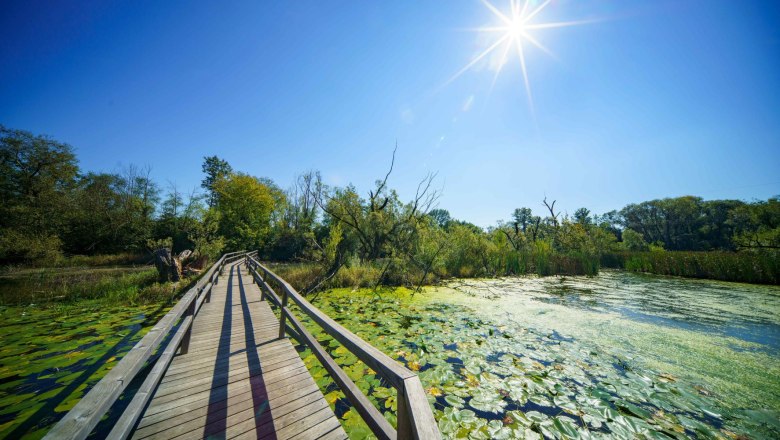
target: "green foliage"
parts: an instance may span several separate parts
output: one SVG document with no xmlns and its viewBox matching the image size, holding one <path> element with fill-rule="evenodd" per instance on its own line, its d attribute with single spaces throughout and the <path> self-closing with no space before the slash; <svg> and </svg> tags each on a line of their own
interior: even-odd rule
<svg viewBox="0 0 780 440">
<path fill-rule="evenodd" d="M 269 235 L 271 215 L 274 209 L 275 201 L 271 189 L 257 178 L 243 173 L 236 173 L 219 180 L 214 187 L 218 196 L 216 209 L 220 214 L 219 225 L 220 235 L 225 236 L 226 246 L 228 250 L 259 249 L 264 243 L 264 239 Z"/>
<path fill-rule="evenodd" d="M 168 292 L 166 296 L 159 296 L 160 290 L 152 287 L 156 284 L 156 269 L 146 267 L 138 268 L 121 268 L 103 269 L 89 268 L 55 269 L 51 268 L 29 269 L 9 273 L 0 277 L 0 303 L 7 305 L 59 302 L 71 302 L 83 300 L 102 300 L 109 304 L 130 304 L 156 302 L 162 299 L 170 299 L 172 292 L 170 283 L 164 290 Z"/>
<path fill-rule="evenodd" d="M 202 171 L 205 175 L 204 179 L 202 180 L 201 187 L 207 191 L 208 203 L 208 207 L 214 207 L 217 205 L 218 197 L 218 192 L 216 188 L 217 183 L 221 180 L 228 177 L 233 171 L 233 170 L 229 163 L 215 155 L 213 156 L 204 157 L 204 161 L 202 165 Z"/>
<path fill-rule="evenodd" d="M 200 221 L 196 222 L 193 229 L 189 233 L 188 238 L 193 245 L 197 256 L 211 260 L 215 260 L 222 252 L 225 246 L 225 239 L 218 233 L 220 216 L 219 210 L 210 209 L 201 213 Z"/>
<path fill-rule="evenodd" d="M 36 136 L 26 131 L 12 130 L 0 125 L 0 260 L 8 262 L 29 261 L 37 259 L 55 259 L 63 245 L 57 233 L 65 226 L 71 202 L 68 194 L 74 186 L 78 169 L 72 147 L 43 136 Z"/>
<path fill-rule="evenodd" d="M 53 235 L 43 236 L 39 235 L 35 235 L 31 232 L 27 234 L 23 231 L 9 228 L 0 229 L 0 261 L 10 261 L 41 262 L 52 264 L 56 261 L 61 258 L 61 252 L 62 242 L 57 236 Z"/>
<path fill-rule="evenodd" d="M 756 251 L 769 250 L 780 251 L 780 199 L 773 197 L 765 202 L 761 201 L 751 204 L 741 205 L 728 212 L 728 219 L 727 224 L 733 228 L 735 233 L 734 242 L 738 249 Z"/>
<path fill-rule="evenodd" d="M 649 246 L 641 234 L 627 227 L 622 233 L 623 242 L 622 243 L 626 250 L 633 251 L 645 251 L 649 250 Z"/>
<path fill-rule="evenodd" d="M 652 250 L 648 252 L 627 252 L 605 255 L 601 262 L 607 267 L 623 268 L 631 271 L 696 278 L 765 284 L 780 284 L 780 254 L 766 252 L 754 253 L 742 252 L 738 253 L 730 252 L 696 252 Z"/>
</svg>

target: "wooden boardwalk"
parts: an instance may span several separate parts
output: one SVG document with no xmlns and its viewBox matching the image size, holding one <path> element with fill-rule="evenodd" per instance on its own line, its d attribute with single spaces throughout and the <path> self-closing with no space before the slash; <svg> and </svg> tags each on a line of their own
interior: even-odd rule
<svg viewBox="0 0 780 440">
<path fill-rule="evenodd" d="M 279 339 L 279 321 L 269 307 L 269 301 L 261 301 L 261 292 L 243 264 L 243 259 L 225 266 L 224 274 L 213 288 L 210 302 L 204 303 L 192 325 L 192 337 L 187 354 L 175 356 L 132 435 L 134 439 L 210 438 L 215 439 L 312 439 L 316 438 L 343 439 L 347 436 L 288 338 Z"/>
</svg>

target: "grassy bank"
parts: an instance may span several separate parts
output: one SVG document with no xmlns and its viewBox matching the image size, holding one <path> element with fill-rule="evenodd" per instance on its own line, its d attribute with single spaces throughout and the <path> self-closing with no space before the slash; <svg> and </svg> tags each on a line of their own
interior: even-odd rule
<svg viewBox="0 0 780 440">
<path fill-rule="evenodd" d="M 706 252 L 659 251 L 655 252 L 629 252 L 605 254 L 600 261 L 603 267 L 626 269 L 630 271 L 695 278 L 761 284 L 780 284 L 780 258 L 776 252 L 750 253 L 722 252 L 718 251 Z"/>
<path fill-rule="evenodd" d="M 19 270 L 0 276 L 0 305 L 20 305 L 59 302 L 71 303 L 86 300 L 98 300 L 114 304 L 144 304 L 170 299 L 176 288 L 172 283 L 158 283 L 156 270 L 147 266 L 140 267 L 96 268 L 46 268 Z"/>
</svg>

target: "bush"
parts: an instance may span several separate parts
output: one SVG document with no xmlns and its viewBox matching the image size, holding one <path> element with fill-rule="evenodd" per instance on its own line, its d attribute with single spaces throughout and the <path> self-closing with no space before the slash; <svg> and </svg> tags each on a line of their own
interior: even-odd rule
<svg viewBox="0 0 780 440">
<path fill-rule="evenodd" d="M 56 236 L 52 235 L 27 235 L 17 230 L 7 229 L 3 229 L 0 233 L 0 262 L 7 264 L 10 263 L 35 264 L 40 266 L 45 265 L 51 265 L 61 258 L 62 241 Z"/>
</svg>

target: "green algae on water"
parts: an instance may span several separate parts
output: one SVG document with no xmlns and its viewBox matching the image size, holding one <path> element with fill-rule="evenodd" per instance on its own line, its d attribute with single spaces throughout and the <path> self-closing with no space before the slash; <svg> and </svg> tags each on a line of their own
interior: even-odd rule
<svg viewBox="0 0 780 440">
<path fill-rule="evenodd" d="M 622 438 L 650 437 L 757 438 L 779 437 L 780 380 L 777 339 L 780 322 L 780 290 L 772 287 L 677 279 L 608 271 L 596 277 L 517 278 L 459 283 L 453 288 L 429 288 L 422 294 L 412 295 L 404 289 L 380 291 L 338 289 L 321 295 L 314 303 L 334 319 L 420 375 L 443 435 L 448 438 L 587 437 Z M 312 324 L 312 332 L 391 423 L 395 423 L 395 392 L 342 346 Z M 372 437 L 308 349 L 301 348 L 303 357 L 351 438 Z"/>
</svg>

